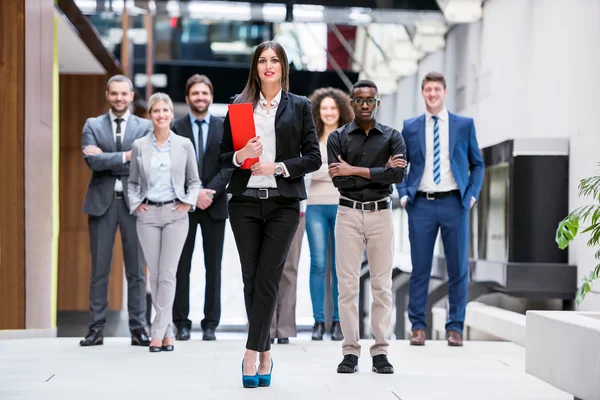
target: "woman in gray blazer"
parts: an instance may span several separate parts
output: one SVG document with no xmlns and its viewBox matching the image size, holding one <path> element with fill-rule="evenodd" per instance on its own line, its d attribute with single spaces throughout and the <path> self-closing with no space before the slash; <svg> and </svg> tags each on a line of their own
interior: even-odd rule
<svg viewBox="0 0 600 400">
<path fill-rule="evenodd" d="M 151 286 L 152 300 L 156 313 L 151 329 L 150 352 L 173 351 L 172 309 L 175 293 L 177 265 L 186 239 L 189 227 L 188 212 L 195 208 L 201 184 L 193 145 L 189 139 L 177 135 L 169 129 L 174 115 L 172 102 L 168 95 L 156 92 L 148 101 L 148 112 L 154 128 L 153 132 L 133 143 L 132 149 L 128 193 L 130 211 L 137 214 L 137 234 L 149 269 Z"/>
</svg>

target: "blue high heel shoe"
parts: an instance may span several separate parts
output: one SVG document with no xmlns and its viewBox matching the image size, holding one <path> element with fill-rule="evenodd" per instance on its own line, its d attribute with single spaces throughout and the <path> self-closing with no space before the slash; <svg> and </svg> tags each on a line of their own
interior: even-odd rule
<svg viewBox="0 0 600 400">
<path fill-rule="evenodd" d="M 246 388 L 255 388 L 259 386 L 259 377 L 258 372 L 254 375 L 244 375 L 244 360 L 242 360 L 242 379 L 243 387 Z"/>
<path fill-rule="evenodd" d="M 271 358 L 271 368 L 269 374 L 262 375 L 257 373 L 258 381 L 258 386 L 261 387 L 269 387 L 271 383 L 271 378 L 273 367 L 273 361 Z"/>
</svg>

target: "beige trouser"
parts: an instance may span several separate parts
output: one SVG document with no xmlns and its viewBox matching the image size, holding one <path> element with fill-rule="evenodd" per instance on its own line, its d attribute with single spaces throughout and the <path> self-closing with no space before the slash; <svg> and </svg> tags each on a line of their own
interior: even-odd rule
<svg viewBox="0 0 600 400">
<path fill-rule="evenodd" d="M 387 355 L 389 328 L 391 320 L 392 295 L 391 290 L 394 241 L 392 210 L 366 211 L 339 206 L 337 216 L 335 229 L 336 247 L 336 265 L 338 278 L 340 322 L 344 340 L 342 346 L 343 354 L 360 356 L 361 347 L 359 343 L 359 321 L 358 304 L 360 273 L 363 251 L 366 245 L 367 255 L 369 263 L 371 288 L 373 299 L 371 310 L 371 328 L 376 341 L 370 349 L 371 356 L 383 354 Z"/>
<path fill-rule="evenodd" d="M 162 206 L 148 206 L 148 210 L 138 213 L 137 226 L 138 237 L 147 263 L 150 276 L 150 282 L 152 301 L 156 314 L 152 323 L 150 335 L 153 339 L 171 338 L 173 334 L 172 310 L 175 295 L 177 267 L 189 228 L 189 221 L 187 212 L 173 210 L 174 204 L 170 203 Z"/>
<path fill-rule="evenodd" d="M 303 239 L 305 231 L 305 216 L 301 215 L 296 233 L 290 246 L 283 270 L 282 276 L 279 287 L 278 298 L 270 329 L 270 335 L 271 339 L 278 338 L 283 338 L 296 337 L 297 333 L 296 318 L 296 312 L 297 284 L 298 268 Z"/>
</svg>

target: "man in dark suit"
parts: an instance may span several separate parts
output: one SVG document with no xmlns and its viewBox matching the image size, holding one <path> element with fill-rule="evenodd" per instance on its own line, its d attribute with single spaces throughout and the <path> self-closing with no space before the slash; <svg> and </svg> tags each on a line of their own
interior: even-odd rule
<svg viewBox="0 0 600 400">
<path fill-rule="evenodd" d="M 82 140 L 82 149 L 85 160 L 92 173 L 82 211 L 89 215 L 88 220 L 92 265 L 90 289 L 90 309 L 92 320 L 87 336 L 79 342 L 81 346 L 103 345 L 103 330 L 105 325 L 108 306 L 108 285 L 113 247 L 117 226 L 121 233 L 128 289 L 129 326 L 133 345 L 149 346 L 150 341 L 145 330 L 146 312 L 146 294 L 144 270 L 144 260 L 138 240 L 136 228 L 136 218 L 129 211 L 127 195 L 123 192 L 127 187 L 132 144 L 136 139 L 146 136 L 152 129 L 151 122 L 131 114 L 129 108 L 134 96 L 132 82 L 126 77 L 119 74 L 110 78 L 106 90 L 106 98 L 110 105 L 110 111 L 98 117 L 88 119 L 83 129 Z"/>
<path fill-rule="evenodd" d="M 186 100 L 191 112 L 173 122 L 172 130 L 179 135 L 189 138 L 194 145 L 202 187 L 198 199 L 196 211 L 189 213 L 189 231 L 178 266 L 176 292 L 173 310 L 173 321 L 177 329 L 176 340 L 189 340 L 192 322 L 189 318 L 190 274 L 198 223 L 202 231 L 204 258 L 206 277 L 205 291 L 204 318 L 201 322 L 203 333 L 203 340 L 216 340 L 215 331 L 220 321 L 221 309 L 221 267 L 226 220 L 228 216 L 226 187 L 231 176 L 231 171 L 221 170 L 218 163 L 219 144 L 223 134 L 223 119 L 210 115 L 209 108 L 213 100 L 213 85 L 208 77 L 196 74 L 189 78 L 185 86 Z"/>
<path fill-rule="evenodd" d="M 434 247 L 437 236 L 441 232 L 449 281 L 449 314 L 446 326 L 448 346 L 463 346 L 462 336 L 467 299 L 468 277 L 469 213 L 481 190 L 484 174 L 484 164 L 476 137 L 473 119 L 449 113 L 443 104 L 447 94 L 446 81 L 442 74 L 432 72 L 425 76 L 422 83 L 422 92 L 426 105 L 426 114 L 404 121 L 402 133 L 407 149 L 407 160 L 410 165 L 409 175 L 398 187 L 402 205 L 408 213 L 411 250 L 412 270 L 409 287 L 409 300 L 408 313 L 412 326 L 411 345 L 425 345 L 426 310 Z"/>
</svg>

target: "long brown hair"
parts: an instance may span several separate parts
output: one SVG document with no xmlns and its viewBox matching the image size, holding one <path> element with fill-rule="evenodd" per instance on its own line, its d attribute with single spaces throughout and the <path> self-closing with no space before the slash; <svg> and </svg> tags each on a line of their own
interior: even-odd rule
<svg viewBox="0 0 600 400">
<path fill-rule="evenodd" d="M 339 89 L 330 87 L 326 88 L 317 89 L 309 98 L 312 104 L 312 114 L 319 140 L 324 136 L 324 125 L 320 115 L 320 108 L 322 100 L 326 98 L 332 98 L 335 102 L 339 111 L 338 128 L 350 122 L 354 119 L 354 112 L 350 104 L 351 100 L 349 95 Z"/>
<path fill-rule="evenodd" d="M 254 52 L 248 78 L 247 84 L 241 94 L 235 99 L 234 103 L 246 103 L 251 102 L 254 108 L 260 99 L 261 82 L 258 74 L 258 62 L 262 53 L 269 48 L 274 50 L 278 58 L 282 68 L 281 87 L 283 91 L 289 91 L 289 66 L 287 56 L 282 45 L 274 41 L 266 41 L 257 46 Z"/>
</svg>

